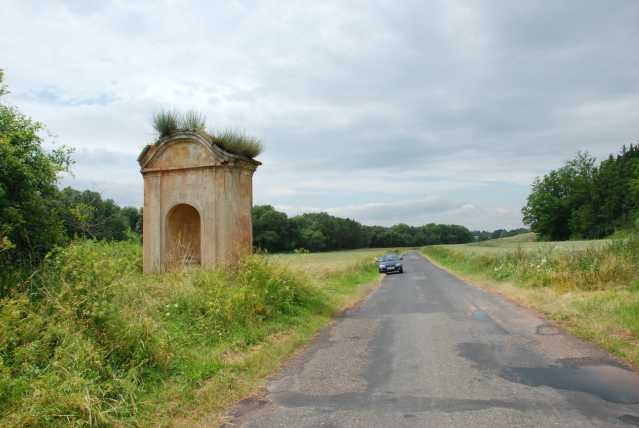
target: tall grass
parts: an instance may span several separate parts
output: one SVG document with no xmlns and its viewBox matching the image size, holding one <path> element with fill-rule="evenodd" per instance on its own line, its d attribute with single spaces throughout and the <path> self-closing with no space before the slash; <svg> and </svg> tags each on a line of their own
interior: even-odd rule
<svg viewBox="0 0 639 428">
<path fill-rule="evenodd" d="M 206 118 L 202 113 L 192 109 L 184 113 L 183 120 L 184 127 L 191 130 L 204 131 L 206 127 Z"/>
<path fill-rule="evenodd" d="M 635 233 L 624 239 L 617 239 L 605 244 L 595 244 L 580 250 L 562 248 L 552 244 L 530 250 L 518 249 L 497 253 L 473 253 L 435 246 L 423 248 L 423 253 L 442 265 L 464 275 L 470 275 L 471 282 L 481 283 L 542 312 L 552 319 L 561 323 L 582 337 L 593 341 L 634 363 L 639 365 L 639 262 L 639 234 Z"/>
<path fill-rule="evenodd" d="M 169 135 L 173 132 L 182 129 L 202 131 L 206 128 L 206 118 L 202 113 L 192 109 L 182 113 L 175 109 L 158 108 L 152 112 L 150 122 L 157 133 L 159 137 L 164 137 Z"/>
<path fill-rule="evenodd" d="M 173 132 L 183 127 L 183 118 L 181 113 L 174 109 L 157 108 L 153 111 L 150 120 L 151 124 L 160 138 L 168 136 Z"/>
<path fill-rule="evenodd" d="M 450 248 L 435 247 L 426 247 L 423 252 L 440 260 L 448 260 L 471 271 L 482 272 L 492 279 L 501 280 L 514 280 L 529 287 L 551 287 L 559 290 L 582 289 L 600 289 L 612 286 L 632 286 L 639 285 L 639 235 L 612 241 L 608 244 L 588 247 L 580 250 L 569 249 L 548 245 L 528 251 L 520 247 L 514 250 L 497 253 L 489 253 L 457 252 Z"/>
<path fill-rule="evenodd" d="M 225 128 L 223 129 L 210 129 L 208 132 L 214 143 L 224 150 L 233 153 L 238 154 L 252 158 L 256 157 L 264 151 L 264 139 L 260 137 L 254 136 L 249 134 L 244 130 L 237 128 Z"/>
<path fill-rule="evenodd" d="M 159 138 L 165 137 L 176 131 L 181 130 L 199 131 L 204 133 L 210 137 L 212 142 L 227 152 L 244 156 L 251 158 L 255 158 L 263 152 L 264 148 L 264 139 L 250 134 L 245 131 L 238 128 L 211 129 L 205 132 L 206 124 L 206 118 L 202 113 L 195 110 L 189 110 L 183 113 L 175 109 L 158 108 L 151 113 L 150 122 L 157 134 Z"/>
<path fill-rule="evenodd" d="M 305 327 L 313 319 L 326 319 L 334 313 L 336 296 L 348 294 L 360 283 L 377 276 L 371 263 L 353 264 L 319 275 L 261 255 L 246 256 L 235 268 L 208 271 L 184 269 L 151 276 L 142 276 L 142 246 L 135 240 L 111 243 L 82 240 L 49 255 L 43 270 L 31 276 L 30 285 L 17 288 L 0 302 L 0 427 L 110 427 L 157 426 L 158 420 L 167 420 L 193 410 L 193 400 L 201 400 L 196 391 L 204 389 L 212 407 L 222 405 L 237 397 L 258 371 L 252 364 L 251 354 L 274 338 Z M 282 357 L 271 355 L 272 362 Z"/>
</svg>

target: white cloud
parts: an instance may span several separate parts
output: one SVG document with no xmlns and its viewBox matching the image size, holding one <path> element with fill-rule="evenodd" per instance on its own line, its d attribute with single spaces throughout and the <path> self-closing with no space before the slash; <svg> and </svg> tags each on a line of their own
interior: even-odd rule
<svg viewBox="0 0 639 428">
<path fill-rule="evenodd" d="M 538 0 L 523 2 L 491 1 L 401 2 L 282 2 L 273 0 L 232 2 L 193 0 L 180 1 L 86 2 L 76 0 L 32 1 L 8 0 L 3 3 L 3 24 L 0 28 L 0 63 L 12 93 L 8 99 L 56 133 L 60 143 L 77 148 L 74 187 L 98 184 L 121 205 L 141 205 L 142 183 L 135 157 L 154 137 L 147 117 L 156 106 L 201 109 L 213 126 L 240 126 L 267 138 L 267 148 L 255 177 L 254 203 L 351 213 L 358 221 L 455 222 L 477 228 L 515 228 L 533 178 L 557 167 L 581 149 L 601 158 L 639 140 L 639 53 L 637 49 L 639 2 L 619 0 L 612 5 L 594 0 L 550 3 Z M 392 204 L 406 203 L 404 214 Z"/>
<path fill-rule="evenodd" d="M 433 223 L 456 224 L 464 225 L 472 230 L 487 230 L 492 231 L 500 228 L 511 229 L 522 227 L 521 221 L 520 208 L 517 204 L 507 204 L 503 207 L 489 203 L 478 206 L 458 201 L 449 200 L 442 197 L 429 197 L 421 200 L 404 200 L 386 203 L 370 203 L 362 205 L 353 205 L 327 208 L 323 209 L 315 206 L 295 206 L 275 205 L 274 208 L 285 213 L 290 217 L 311 212 L 326 212 L 331 215 L 344 218 L 352 218 L 366 225 L 379 225 L 388 227 L 400 223 L 404 223 L 414 226 L 418 226 Z"/>
<path fill-rule="evenodd" d="M 293 217 L 299 215 L 307 213 L 314 213 L 326 211 L 320 208 L 316 207 L 308 206 L 295 206 L 275 205 L 274 208 L 278 211 L 285 212 L 289 217 Z"/>
<path fill-rule="evenodd" d="M 267 189 L 263 193 L 269 197 L 273 197 L 282 196 L 284 195 L 289 196 L 297 194 L 296 190 L 292 189 L 293 188 L 281 187 L 271 187 Z"/>
</svg>

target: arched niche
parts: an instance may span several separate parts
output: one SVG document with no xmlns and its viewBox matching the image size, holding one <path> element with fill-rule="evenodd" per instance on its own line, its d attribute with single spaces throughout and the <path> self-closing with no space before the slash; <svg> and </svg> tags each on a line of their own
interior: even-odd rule
<svg viewBox="0 0 639 428">
<path fill-rule="evenodd" d="M 198 210 L 192 206 L 187 204 L 178 204 L 169 211 L 166 221 L 167 255 L 168 261 L 174 261 L 180 263 L 186 263 L 201 264 L 201 219 Z"/>
<path fill-rule="evenodd" d="M 254 171 L 262 163 L 243 156 L 226 152 L 217 146 L 207 134 L 199 131 L 178 130 L 145 147 L 138 158 L 144 180 L 144 210 L 143 214 L 144 242 L 144 273 L 149 274 L 170 267 L 174 263 L 196 263 L 205 268 L 214 268 L 219 265 L 229 265 L 239 261 L 239 248 L 252 248 L 252 179 Z"/>
</svg>

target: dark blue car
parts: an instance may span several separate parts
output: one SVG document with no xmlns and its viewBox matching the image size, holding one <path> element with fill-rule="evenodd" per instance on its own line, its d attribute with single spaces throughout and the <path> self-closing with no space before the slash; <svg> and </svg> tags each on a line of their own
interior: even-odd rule
<svg viewBox="0 0 639 428">
<path fill-rule="evenodd" d="M 402 257 L 398 257 L 396 253 L 389 253 L 381 256 L 378 262 L 379 272 L 388 274 L 394 272 L 403 273 L 403 266 L 401 262 L 403 259 Z"/>
</svg>

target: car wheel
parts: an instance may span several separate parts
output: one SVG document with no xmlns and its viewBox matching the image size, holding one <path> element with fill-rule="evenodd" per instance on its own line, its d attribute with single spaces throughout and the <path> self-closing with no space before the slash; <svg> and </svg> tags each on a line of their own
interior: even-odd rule
<svg viewBox="0 0 639 428">
<path fill-rule="evenodd" d="M 401 270 L 400 268 L 399 273 L 403 273 L 404 272 L 402 268 Z"/>
</svg>

